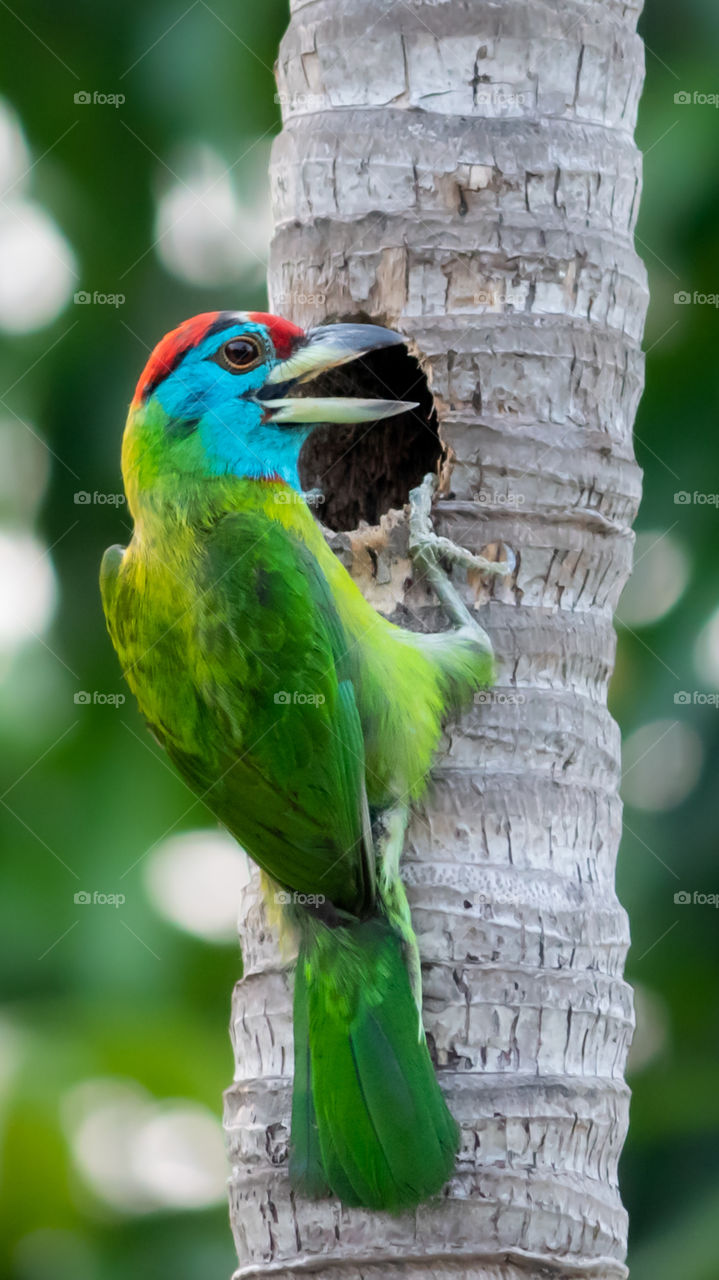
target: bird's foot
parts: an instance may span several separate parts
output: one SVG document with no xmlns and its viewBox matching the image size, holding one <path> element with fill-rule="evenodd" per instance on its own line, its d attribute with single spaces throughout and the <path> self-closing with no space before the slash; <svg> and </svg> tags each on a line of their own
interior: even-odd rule
<svg viewBox="0 0 719 1280">
<path fill-rule="evenodd" d="M 506 558 L 501 561 L 492 561 L 469 551 L 447 538 L 436 534 L 432 526 L 432 503 L 438 480 L 433 474 L 427 474 L 419 486 L 410 491 L 409 542 L 410 556 L 427 577 L 452 621 L 459 626 L 470 626 L 483 637 L 490 649 L 489 639 L 469 610 L 442 567 L 442 561 L 457 565 L 470 572 L 478 572 L 485 576 L 506 576 L 512 573 L 517 562 L 511 548 L 505 547 Z"/>
</svg>

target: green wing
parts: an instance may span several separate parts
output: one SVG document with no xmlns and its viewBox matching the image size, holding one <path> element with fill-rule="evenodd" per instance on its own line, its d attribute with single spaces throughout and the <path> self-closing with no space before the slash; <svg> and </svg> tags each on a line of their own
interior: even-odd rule
<svg viewBox="0 0 719 1280">
<path fill-rule="evenodd" d="M 102 559 L 100 571 L 100 586 L 104 612 L 109 625 L 113 610 L 116 586 L 118 581 L 120 568 L 125 550 L 121 545 L 115 544 L 106 550 Z"/>
<path fill-rule="evenodd" d="M 190 782 L 204 792 L 206 802 L 256 860 L 281 886 L 302 894 L 318 894 L 353 914 L 364 912 L 374 899 L 373 854 L 366 797 L 364 743 L 344 633 L 326 580 L 305 543 L 260 512 L 242 512 L 223 517 L 206 535 L 194 615 L 194 641 L 190 664 L 202 707 L 200 751 L 178 752 L 167 737 L 166 749 Z"/>
</svg>

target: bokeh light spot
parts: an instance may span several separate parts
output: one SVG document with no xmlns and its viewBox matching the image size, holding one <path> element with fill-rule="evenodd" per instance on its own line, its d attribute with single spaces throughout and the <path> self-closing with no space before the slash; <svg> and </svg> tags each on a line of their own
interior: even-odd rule
<svg viewBox="0 0 719 1280">
<path fill-rule="evenodd" d="M 13 519 L 27 523 L 31 522 L 44 495 L 49 475 L 49 453 L 41 438 L 36 432 L 15 419 L 0 419 L 0 514 L 4 520 Z"/>
<path fill-rule="evenodd" d="M 134 1162 L 139 1180 L 158 1205 L 182 1208 L 202 1208 L 222 1201 L 225 1195 L 228 1169 L 221 1126 L 217 1118 L 199 1104 L 174 1102 L 155 1109 L 154 1115 L 140 1128 L 134 1148 Z"/>
<path fill-rule="evenodd" d="M 57 601 L 56 577 L 47 551 L 33 536 L 0 531 L 0 652 L 9 653 L 46 631 L 52 619 Z"/>
<path fill-rule="evenodd" d="M 23 131 L 16 113 L 6 100 L 0 98 L 0 190 L 4 195 L 10 189 L 20 184 L 29 171 L 31 165 L 30 154 Z"/>
<path fill-rule="evenodd" d="M 181 178 L 163 193 L 158 202 L 155 230 L 158 255 L 167 270 L 193 285 L 221 285 L 239 279 L 249 272 L 263 279 L 270 236 L 270 216 L 266 198 L 258 196 L 257 183 L 249 185 L 255 196 L 254 204 L 241 199 L 226 163 L 217 152 L 205 144 L 185 149 L 174 165 Z"/>
<path fill-rule="evenodd" d="M 696 643 L 694 656 L 696 669 L 701 679 L 707 684 L 719 689 L 719 609 L 717 609 L 700 632 Z"/>
<path fill-rule="evenodd" d="M 4 204 L 0 212 L 0 327 L 11 333 L 25 333 L 50 324 L 66 306 L 73 292 L 77 273 L 75 259 L 71 247 L 48 213 L 39 206 L 27 200 L 15 200 Z"/>
<path fill-rule="evenodd" d="M 692 792 L 700 777 L 704 753 L 700 736 L 691 729 L 672 720 L 656 720 L 643 726 L 631 734 L 624 742 L 622 795 L 626 803 L 642 810 L 663 811 L 675 808 Z"/>
<path fill-rule="evenodd" d="M 679 542 L 672 534 L 656 530 L 639 533 L 636 540 L 634 558 L 635 569 L 623 592 L 617 612 L 617 621 L 632 627 L 638 627 L 654 623 L 667 614 L 678 602 L 685 590 L 689 579 L 690 567 L 688 556 Z"/>
<path fill-rule="evenodd" d="M 64 1099 L 63 1112 L 73 1157 L 81 1177 L 97 1197 L 121 1212 L 136 1214 L 166 1208 L 190 1209 L 207 1207 L 224 1200 L 228 1170 L 220 1121 L 205 1107 L 187 1100 L 155 1101 L 137 1081 L 117 1079 L 96 1079 L 78 1084 Z"/>
<path fill-rule="evenodd" d="M 180 928 L 210 941 L 231 942 L 237 938 L 237 919 L 240 896 L 250 879 L 250 868 L 247 856 L 229 835 L 219 830 L 201 829 L 170 838 L 157 848 L 147 861 L 144 875 L 148 894 L 158 913 Z"/>
<path fill-rule="evenodd" d="M 635 981 L 633 985 L 636 1022 L 636 1027 L 631 1046 L 627 1066 L 627 1075 L 634 1075 L 647 1068 L 663 1055 L 669 1042 L 669 1017 L 666 1003 L 660 994 Z"/>
</svg>

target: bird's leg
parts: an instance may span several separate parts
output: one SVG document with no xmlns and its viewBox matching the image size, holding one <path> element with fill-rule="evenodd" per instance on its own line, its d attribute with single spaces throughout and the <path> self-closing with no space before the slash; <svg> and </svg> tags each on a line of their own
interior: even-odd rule
<svg viewBox="0 0 719 1280">
<path fill-rule="evenodd" d="M 515 564 L 514 554 L 507 547 L 508 559 L 503 562 L 495 562 L 474 554 L 450 540 L 435 533 L 432 524 L 432 502 L 437 483 L 436 477 L 430 473 L 423 478 L 422 484 L 410 491 L 409 540 L 410 556 L 423 570 L 451 620 L 459 627 L 471 628 L 480 643 L 491 653 L 492 649 L 489 637 L 462 600 L 440 563 L 444 560 L 487 575 L 505 576 L 513 571 Z"/>
<path fill-rule="evenodd" d="M 383 814 L 381 820 L 381 830 L 377 838 L 379 891 L 390 921 L 401 937 L 405 946 L 405 956 L 412 992 L 419 1013 L 419 1034 L 422 1034 L 421 1010 L 422 1006 L 422 989 L 421 966 L 418 945 L 412 925 L 410 910 L 399 869 L 410 812 L 408 803 L 401 800 Z"/>
</svg>

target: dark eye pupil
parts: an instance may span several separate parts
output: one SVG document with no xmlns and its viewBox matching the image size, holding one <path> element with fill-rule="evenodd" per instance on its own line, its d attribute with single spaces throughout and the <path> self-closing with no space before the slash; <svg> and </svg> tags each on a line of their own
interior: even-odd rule
<svg viewBox="0 0 719 1280">
<path fill-rule="evenodd" d="M 253 363 L 257 357 L 258 351 L 256 345 L 248 339 L 236 338 L 231 340 L 225 345 L 224 352 L 229 364 L 235 368 L 244 368 Z"/>
</svg>

